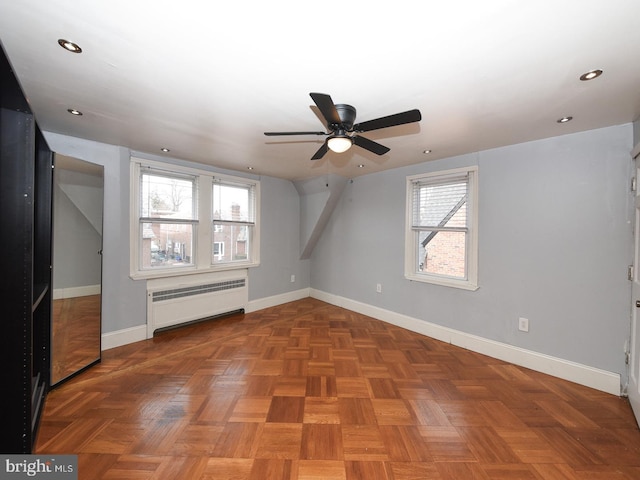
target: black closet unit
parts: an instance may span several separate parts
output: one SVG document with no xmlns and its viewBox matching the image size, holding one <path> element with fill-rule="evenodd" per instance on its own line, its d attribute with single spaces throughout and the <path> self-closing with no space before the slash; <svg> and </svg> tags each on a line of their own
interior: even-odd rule
<svg viewBox="0 0 640 480">
<path fill-rule="evenodd" d="M 0 400 L 0 454 L 31 453 L 35 442 L 39 419 L 49 387 L 50 371 L 50 334 L 52 303 L 51 281 L 52 181 L 53 156 L 38 126 L 3 50 L 0 47 L 0 326 L 0 380 L 2 387 Z"/>
</svg>

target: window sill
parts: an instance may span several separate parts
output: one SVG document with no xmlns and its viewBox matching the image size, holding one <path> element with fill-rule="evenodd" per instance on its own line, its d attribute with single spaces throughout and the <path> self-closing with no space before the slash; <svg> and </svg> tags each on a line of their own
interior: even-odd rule
<svg viewBox="0 0 640 480">
<path fill-rule="evenodd" d="M 142 280 L 164 278 L 211 273 L 224 271 L 237 270 L 241 270 L 249 268 L 258 267 L 260 263 L 250 263 L 236 263 L 227 265 L 215 266 L 208 268 L 202 268 L 190 267 L 156 270 L 147 270 L 130 273 L 130 278 L 134 280 Z"/>
<path fill-rule="evenodd" d="M 459 280 L 451 278 L 447 278 L 413 274 L 406 274 L 405 278 L 411 281 L 426 283 L 448 287 L 462 289 L 471 291 L 475 291 L 479 289 L 479 287 L 476 282 L 472 282 L 468 280 Z"/>
</svg>

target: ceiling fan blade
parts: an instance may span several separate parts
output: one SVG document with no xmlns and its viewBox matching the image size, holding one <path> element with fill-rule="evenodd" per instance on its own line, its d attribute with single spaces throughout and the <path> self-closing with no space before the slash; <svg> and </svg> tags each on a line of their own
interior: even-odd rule
<svg viewBox="0 0 640 480">
<path fill-rule="evenodd" d="M 415 109 L 409 111 L 387 116 L 353 125 L 353 131 L 364 132 L 394 126 L 421 121 L 421 114 L 419 110 Z"/>
<path fill-rule="evenodd" d="M 333 101 L 329 95 L 320 93 L 310 93 L 310 95 L 316 104 L 318 108 L 329 125 L 335 124 L 338 125 L 342 122 L 333 102 Z"/>
<path fill-rule="evenodd" d="M 328 151 L 328 145 L 326 141 L 323 144 L 313 156 L 310 160 L 317 160 L 322 158 Z"/>
<path fill-rule="evenodd" d="M 383 155 L 391 150 L 389 148 L 376 142 L 361 136 L 355 135 L 351 137 L 355 145 L 370 151 L 378 155 Z"/>
<path fill-rule="evenodd" d="M 300 131 L 298 132 L 264 132 L 264 135 L 269 136 L 275 136 L 296 135 L 329 135 L 325 132 L 322 132 Z"/>
</svg>

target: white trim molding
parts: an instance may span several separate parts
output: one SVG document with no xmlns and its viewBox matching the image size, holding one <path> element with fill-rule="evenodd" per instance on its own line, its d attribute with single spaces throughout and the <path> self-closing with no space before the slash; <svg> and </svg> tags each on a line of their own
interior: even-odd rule
<svg viewBox="0 0 640 480">
<path fill-rule="evenodd" d="M 124 329 L 112 332 L 104 333 L 101 338 L 102 342 L 102 351 L 126 345 L 140 341 L 146 340 L 147 336 L 147 324 L 139 326 Z"/>
<path fill-rule="evenodd" d="M 55 300 L 62 299 L 95 295 L 99 295 L 101 292 L 101 284 L 96 284 L 98 285 L 93 285 L 74 287 L 61 288 L 53 290 L 53 299 Z"/>
<path fill-rule="evenodd" d="M 303 289 L 263 298 L 249 301 L 245 312 L 248 313 L 254 312 L 259 310 L 272 307 L 306 298 L 311 296 L 309 288 L 303 288 Z"/>
<path fill-rule="evenodd" d="M 619 374 L 607 371 L 559 358 L 488 339 L 449 328 L 335 295 L 318 290 L 310 289 L 310 296 L 328 303 L 345 308 L 438 340 L 475 352 L 579 384 L 617 396 L 621 395 L 621 379 Z"/>
<path fill-rule="evenodd" d="M 468 350 L 582 385 L 617 396 L 621 395 L 621 379 L 619 374 L 499 342 L 428 322 L 315 289 L 306 288 L 282 294 L 249 301 L 245 312 L 249 313 L 305 298 L 310 297 L 347 309 Z M 143 325 L 107 333 L 102 335 L 102 351 L 147 339 L 147 325 Z"/>
<path fill-rule="evenodd" d="M 478 165 L 442 171 L 406 176 L 405 249 L 404 277 L 409 280 L 428 283 L 474 291 L 478 289 L 478 191 Z M 417 205 L 425 199 L 420 200 L 416 194 L 422 191 L 422 187 L 432 186 L 439 187 L 446 187 L 453 185 L 466 185 L 466 194 L 461 197 L 465 204 L 467 212 L 465 227 L 457 233 L 465 232 L 464 265 L 464 277 L 457 277 L 420 271 L 418 266 L 420 262 L 418 255 L 420 236 L 430 230 L 433 235 L 442 229 L 449 228 L 445 225 L 433 225 L 427 226 L 421 219 L 416 226 L 415 218 L 421 210 L 424 205 Z M 450 211 L 452 216 L 462 204 L 459 203 L 455 210 Z M 426 258 L 421 259 L 426 262 Z"/>
<path fill-rule="evenodd" d="M 107 350 L 132 343 L 145 340 L 147 339 L 147 324 L 139 326 L 133 327 L 102 334 L 102 351 Z M 310 288 L 302 289 L 256 300 L 249 301 L 245 310 L 246 313 L 254 312 L 263 309 L 272 307 L 302 299 L 310 296 Z"/>
</svg>

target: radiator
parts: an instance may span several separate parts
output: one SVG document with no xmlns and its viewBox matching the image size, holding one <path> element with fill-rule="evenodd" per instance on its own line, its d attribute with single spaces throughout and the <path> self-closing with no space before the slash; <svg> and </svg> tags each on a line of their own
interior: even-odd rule
<svg viewBox="0 0 640 480">
<path fill-rule="evenodd" d="M 220 272 L 149 280 L 147 284 L 147 338 L 152 338 L 155 331 L 240 310 L 245 310 L 248 300 L 247 271 L 240 271 Z"/>
</svg>

